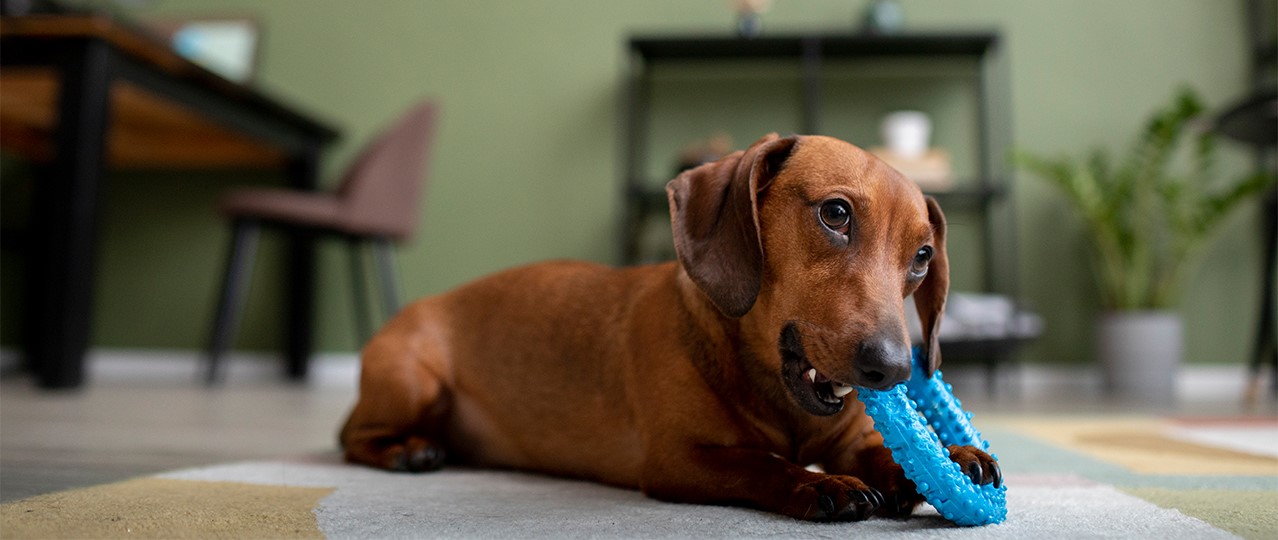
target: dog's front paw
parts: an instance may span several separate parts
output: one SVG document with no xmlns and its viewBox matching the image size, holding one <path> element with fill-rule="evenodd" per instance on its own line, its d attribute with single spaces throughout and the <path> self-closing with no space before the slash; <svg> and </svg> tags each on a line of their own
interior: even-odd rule
<svg viewBox="0 0 1278 540">
<path fill-rule="evenodd" d="M 826 475 L 815 481 L 798 486 L 795 495 L 795 500 L 800 502 L 793 515 L 801 519 L 816 521 L 862 521 L 871 516 L 884 502 L 883 494 L 853 476 Z"/>
<path fill-rule="evenodd" d="M 996 488 L 1002 486 L 1002 473 L 997 461 L 989 454 L 972 446 L 964 446 L 952 445 L 946 448 L 950 451 L 950 459 L 959 465 L 961 470 L 977 485 L 992 484 Z"/>
<path fill-rule="evenodd" d="M 878 516 L 897 518 L 906 517 L 912 514 L 914 510 L 925 499 L 917 493 L 916 485 L 905 476 L 903 468 L 895 462 L 889 450 L 881 446 L 874 446 L 861 450 L 857 455 L 858 468 L 855 473 L 880 492 L 884 500 L 877 512 Z"/>
</svg>

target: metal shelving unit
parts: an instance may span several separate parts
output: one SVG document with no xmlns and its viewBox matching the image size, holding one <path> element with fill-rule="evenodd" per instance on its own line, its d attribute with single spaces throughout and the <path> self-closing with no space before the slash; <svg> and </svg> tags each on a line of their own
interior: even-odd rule
<svg viewBox="0 0 1278 540">
<path fill-rule="evenodd" d="M 628 265 L 654 258 L 642 252 L 641 239 L 651 217 L 669 215 L 665 193 L 644 175 L 648 160 L 654 72 L 658 66 L 772 62 L 796 68 L 800 132 L 808 134 L 822 133 L 822 103 L 843 97 L 822 95 L 829 62 L 847 60 L 948 60 L 972 62 L 977 66 L 973 75 L 977 175 L 952 190 L 931 193 L 947 211 L 978 223 L 982 238 L 981 255 L 984 262 L 983 289 L 1017 299 L 1014 213 L 1008 178 L 1001 169 L 1010 139 L 1006 66 L 1001 57 L 1001 38 L 997 32 L 967 33 L 913 33 L 890 35 L 864 35 L 841 33 L 821 33 L 750 38 L 701 35 L 667 36 L 637 36 L 629 40 L 630 64 L 626 79 L 625 120 L 622 135 L 624 170 L 622 174 L 623 215 L 620 230 L 620 262 Z M 947 355 L 978 357 L 987 364 L 992 385 L 997 365 L 1017 348 L 1022 339 L 986 339 L 943 343 Z M 762 104 L 758 106 L 793 107 L 794 103 Z"/>
</svg>

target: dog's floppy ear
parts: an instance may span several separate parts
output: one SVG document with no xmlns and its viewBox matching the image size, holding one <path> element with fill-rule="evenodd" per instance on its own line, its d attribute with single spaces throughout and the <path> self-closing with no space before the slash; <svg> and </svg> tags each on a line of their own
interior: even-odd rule
<svg viewBox="0 0 1278 540">
<path fill-rule="evenodd" d="M 913 295 L 914 301 L 921 323 L 923 335 L 923 348 L 926 373 L 929 377 L 939 368 L 941 358 L 938 334 L 949 287 L 948 261 L 945 242 L 946 228 L 945 218 L 936 200 L 929 196 L 926 200 L 929 221 L 933 231 L 933 249 L 934 253 L 925 278 Z"/>
<path fill-rule="evenodd" d="M 759 231 L 757 207 L 758 197 L 780 170 L 798 139 L 794 137 L 780 138 L 774 133 L 762 138 L 747 149 L 682 173 L 666 185 L 669 202 L 675 249 L 682 266 L 690 277 L 722 313 L 730 317 L 741 317 L 752 308 L 761 287 L 764 257 Z"/>
</svg>

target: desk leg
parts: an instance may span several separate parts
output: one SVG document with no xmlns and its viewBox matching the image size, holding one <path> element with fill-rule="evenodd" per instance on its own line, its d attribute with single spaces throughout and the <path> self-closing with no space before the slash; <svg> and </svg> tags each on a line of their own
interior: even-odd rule
<svg viewBox="0 0 1278 540">
<path fill-rule="evenodd" d="M 33 250 L 30 265 L 34 291 L 28 303 L 33 323 L 29 355 L 40 386 L 47 388 L 75 388 L 83 385 L 85 356 L 89 341 L 95 260 L 95 247 L 100 185 L 102 180 L 111 73 L 111 51 L 105 43 L 97 40 L 86 40 L 68 51 L 61 65 L 62 82 L 58 99 L 59 115 L 54 142 L 56 158 L 48 170 L 48 177 L 39 182 L 34 195 L 32 220 Z"/>
<path fill-rule="evenodd" d="M 287 271 L 283 277 L 285 290 L 287 291 L 285 341 L 286 373 L 289 379 L 300 381 L 307 377 L 310 357 L 313 353 L 316 258 L 315 233 L 305 229 L 297 229 L 290 233 Z M 315 150 L 296 156 L 290 168 L 290 183 L 293 188 L 304 190 L 315 190 L 318 186 L 319 164 L 319 151 Z"/>
</svg>

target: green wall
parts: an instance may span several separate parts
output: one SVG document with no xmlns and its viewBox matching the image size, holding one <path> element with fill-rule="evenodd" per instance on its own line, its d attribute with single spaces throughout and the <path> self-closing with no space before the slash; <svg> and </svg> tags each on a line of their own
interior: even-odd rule
<svg viewBox="0 0 1278 540">
<path fill-rule="evenodd" d="M 135 15 L 156 17 L 252 14 L 264 27 L 259 82 L 266 91 L 329 121 L 345 133 L 341 144 L 325 161 L 330 178 L 377 127 L 419 97 L 434 96 L 442 103 L 442 120 L 418 237 L 399 254 L 405 296 L 433 294 L 502 267 L 543 259 L 565 257 L 612 261 L 618 198 L 618 117 L 625 37 L 633 32 L 730 31 L 734 20 L 724 0 L 602 1 L 540 1 L 156 0 Z M 1011 76 L 1011 122 L 1017 144 L 1040 152 L 1076 154 L 1095 146 L 1126 148 L 1145 117 L 1181 83 L 1192 83 L 1215 106 L 1243 92 L 1247 81 L 1241 3 L 1227 0 L 979 0 L 959 2 L 903 0 L 911 30 L 1001 29 L 1006 34 Z M 105 203 L 93 344 L 105 347 L 195 348 L 203 343 L 228 237 L 212 206 L 217 193 L 234 184 L 278 181 L 270 177 L 170 174 L 114 175 Z M 1015 180 L 1021 284 L 1026 301 L 1046 318 L 1047 333 L 1025 356 L 1033 361 L 1078 362 L 1091 359 L 1091 318 L 1099 307 L 1089 273 L 1081 223 L 1047 185 L 1023 175 Z M 1243 362 L 1255 321 L 1259 260 L 1255 210 L 1251 206 L 1230 221 L 1210 250 L 1186 297 L 1187 349 L 1191 362 Z M 319 350 L 348 351 L 356 349 L 344 246 L 333 242 L 320 250 Z M 764 18 L 765 31 L 849 28 L 864 1 L 780 0 Z M 276 347 L 279 259 L 268 255 L 259 268 L 240 347 L 263 350 Z M 739 145 L 766 131 L 795 129 L 782 117 L 742 106 Z M 921 92 L 918 106 L 946 110 L 954 95 Z M 6 294 L 4 333 L 10 343 L 14 325 L 12 294 Z M 20 275 L 6 253 L 4 293 Z M 1227 170 L 1241 170 L 1247 162 L 1235 151 L 1224 158 Z M 965 145 L 962 129 L 945 127 L 949 145 Z M 872 126 L 846 126 L 840 133 L 874 133 Z M 972 255 L 955 252 L 953 265 L 969 265 Z"/>
</svg>

